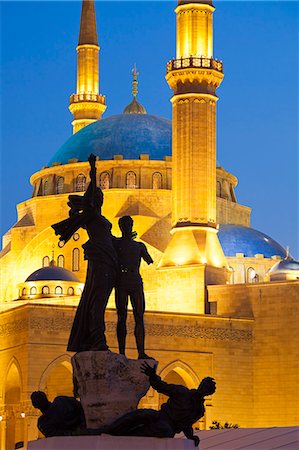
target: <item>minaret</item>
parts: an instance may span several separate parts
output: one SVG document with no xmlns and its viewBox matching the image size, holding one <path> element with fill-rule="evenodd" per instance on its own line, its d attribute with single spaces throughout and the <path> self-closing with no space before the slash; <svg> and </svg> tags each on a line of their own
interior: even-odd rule
<svg viewBox="0 0 299 450">
<path fill-rule="evenodd" d="M 95 8 L 93 0 L 83 0 L 82 5 L 80 29 L 79 40 L 77 48 L 77 89 L 76 94 L 72 94 L 70 98 L 70 104 L 69 108 L 74 117 L 73 124 L 73 133 L 75 133 L 87 125 L 95 121 L 100 119 L 106 108 L 105 96 L 99 95 L 99 49 L 96 25 Z"/>
<path fill-rule="evenodd" d="M 205 265 L 207 269 L 212 268 L 213 277 L 209 277 L 209 282 L 225 282 L 227 264 L 217 236 L 216 211 L 216 103 L 218 99 L 215 92 L 224 77 L 222 63 L 213 58 L 213 13 L 215 9 L 210 1 L 196 1 L 180 1 L 175 10 L 177 17 L 176 58 L 168 63 L 166 79 L 173 92 L 172 103 L 172 156 L 173 160 L 172 177 L 172 236 L 159 265 L 161 267 Z"/>
</svg>

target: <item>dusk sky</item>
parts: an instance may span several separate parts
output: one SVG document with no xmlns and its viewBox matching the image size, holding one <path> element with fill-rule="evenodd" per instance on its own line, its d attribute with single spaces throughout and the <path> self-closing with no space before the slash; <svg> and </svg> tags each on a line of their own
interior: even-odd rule
<svg viewBox="0 0 299 450">
<path fill-rule="evenodd" d="M 252 208 L 252 226 L 272 237 L 285 247 L 289 244 L 292 256 L 299 258 L 298 233 L 298 2 L 215 2 L 214 25 L 214 57 L 223 60 L 225 76 L 218 93 L 217 159 L 220 165 L 238 177 L 239 183 L 236 192 L 238 202 Z M 69 95 L 75 92 L 76 72 L 76 50 L 79 28 L 81 2 L 0 2 L 1 14 L 2 114 L 1 127 L 1 236 L 16 222 L 16 204 L 31 197 L 32 191 L 29 181 L 31 175 L 46 165 L 56 151 L 72 134 L 72 117 L 68 110 Z M 138 99 L 151 114 L 171 119 L 171 92 L 165 80 L 165 63 L 175 56 L 175 2 L 166 1 L 154 2 L 110 2 L 96 2 L 97 23 L 100 47 L 100 92 L 106 96 L 108 106 L 104 117 L 120 113 L 131 100 L 131 70 L 135 62 L 140 72 Z"/>
</svg>

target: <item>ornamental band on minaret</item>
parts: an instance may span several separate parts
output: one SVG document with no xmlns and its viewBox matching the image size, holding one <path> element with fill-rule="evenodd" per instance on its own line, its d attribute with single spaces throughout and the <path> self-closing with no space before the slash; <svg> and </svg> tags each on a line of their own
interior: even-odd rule
<svg viewBox="0 0 299 450">
<path fill-rule="evenodd" d="M 77 93 L 71 95 L 69 108 L 74 117 L 72 124 L 74 133 L 93 122 L 100 119 L 106 108 L 106 102 L 105 97 L 99 94 L 99 49 L 96 25 L 95 8 L 93 0 L 83 0 L 82 5 L 80 29 L 79 39 L 77 49 Z"/>
<path fill-rule="evenodd" d="M 173 158 L 172 191 L 172 237 L 160 263 L 160 267 L 183 266 L 202 264 L 219 270 L 216 276 L 220 283 L 224 281 L 227 264 L 217 236 L 216 211 L 216 103 L 217 99 L 216 90 L 223 78 L 223 67 L 220 61 L 213 59 L 213 13 L 215 9 L 211 2 L 180 1 L 175 11 L 177 18 L 176 57 L 167 64 L 166 80 L 173 91 L 172 104 L 172 154 Z"/>
</svg>

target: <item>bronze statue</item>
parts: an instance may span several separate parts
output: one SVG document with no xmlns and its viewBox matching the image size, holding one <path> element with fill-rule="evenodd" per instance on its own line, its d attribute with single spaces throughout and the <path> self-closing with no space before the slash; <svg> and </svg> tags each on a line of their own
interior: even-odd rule
<svg viewBox="0 0 299 450">
<path fill-rule="evenodd" d="M 52 226 L 57 234 L 60 235 L 60 241 L 67 242 L 76 230 L 81 226 L 87 230 L 89 240 L 83 245 L 84 253 L 84 258 L 88 260 L 88 265 L 85 286 L 76 312 L 67 348 L 68 351 L 76 352 L 93 350 L 98 351 L 108 350 L 105 334 L 105 325 L 104 316 L 109 297 L 116 281 L 117 257 L 113 244 L 113 237 L 111 233 L 112 224 L 100 213 L 103 202 L 103 193 L 96 185 L 96 175 L 95 156 L 91 154 L 89 158 L 90 168 L 90 183 L 87 190 L 83 196 L 69 195 L 70 216 L 69 218 Z"/>
<path fill-rule="evenodd" d="M 109 426 L 99 431 L 100 432 L 113 435 L 159 437 L 165 437 L 172 438 L 177 433 L 183 432 L 187 438 L 194 441 L 195 446 L 199 446 L 199 440 L 198 436 L 194 436 L 192 425 L 204 415 L 205 411 L 204 405 L 205 397 L 214 393 L 216 389 L 216 384 L 213 378 L 207 377 L 202 380 L 197 389 L 192 389 L 179 385 L 169 384 L 163 381 L 156 373 L 156 368 L 152 368 L 145 361 L 140 369 L 149 377 L 150 385 L 158 392 L 168 396 L 168 401 L 162 405 L 159 411 L 151 409 L 140 409 L 131 412 L 118 419 Z"/>
<path fill-rule="evenodd" d="M 32 405 L 41 411 L 42 415 L 38 419 L 37 425 L 40 432 L 46 437 L 75 435 L 80 434 L 85 434 L 85 422 L 84 413 L 80 402 L 73 397 L 63 396 L 58 396 L 51 403 L 48 399 L 46 395 L 43 391 L 36 391 L 31 394 Z"/>
<path fill-rule="evenodd" d="M 145 303 L 142 278 L 139 272 L 140 263 L 142 258 L 149 264 L 153 263 L 153 260 L 149 254 L 146 247 L 143 243 L 134 241 L 134 237 L 136 237 L 136 233 L 132 232 L 133 226 L 133 219 L 129 216 L 124 216 L 119 219 L 119 226 L 122 233 L 122 237 L 114 240 L 114 244 L 117 254 L 119 267 L 115 292 L 116 307 L 118 316 L 117 329 L 117 335 L 120 354 L 125 354 L 125 347 L 127 330 L 126 325 L 128 301 L 129 296 L 132 305 L 135 322 L 135 336 L 139 359 L 145 359 L 150 357 L 145 354 L 144 347 L 145 334 L 144 327 L 144 319 Z"/>
</svg>

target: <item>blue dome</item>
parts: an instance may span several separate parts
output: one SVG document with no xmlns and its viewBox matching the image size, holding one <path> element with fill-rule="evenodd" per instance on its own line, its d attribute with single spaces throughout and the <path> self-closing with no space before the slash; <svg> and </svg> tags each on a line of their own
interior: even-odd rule
<svg viewBox="0 0 299 450">
<path fill-rule="evenodd" d="M 218 234 L 219 240 L 223 249 L 225 256 L 232 257 L 236 255 L 236 253 L 243 253 L 247 257 L 253 257 L 257 254 L 262 254 L 266 257 L 269 258 L 275 255 L 285 258 L 287 253 L 283 247 L 271 238 L 263 233 L 252 228 L 239 225 L 226 224 L 224 225 L 220 225 Z"/>
<path fill-rule="evenodd" d="M 41 268 L 32 273 L 26 280 L 26 282 L 31 281 L 40 281 L 45 280 L 49 281 L 54 280 L 64 281 L 79 282 L 78 278 L 70 271 L 61 267 L 50 265 L 51 266 Z"/>
<path fill-rule="evenodd" d="M 62 164 L 67 164 L 69 159 L 76 158 L 80 161 L 87 161 L 90 154 L 93 153 L 102 160 L 109 160 L 113 159 L 114 155 L 121 154 L 126 159 L 139 159 L 140 154 L 148 154 L 150 159 L 163 160 L 165 156 L 171 156 L 171 122 L 170 120 L 146 114 L 120 114 L 96 121 L 82 129 L 67 140 L 55 154 L 49 163 L 49 167 L 55 162 L 59 162 Z"/>
<path fill-rule="evenodd" d="M 290 258 L 287 258 L 273 265 L 269 271 L 269 273 L 273 274 L 274 273 L 288 273 L 292 271 L 298 271 L 299 273 L 299 261 L 294 260 Z"/>
</svg>

